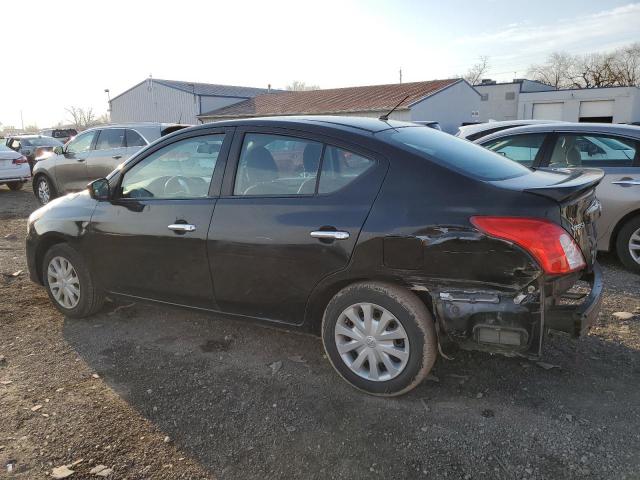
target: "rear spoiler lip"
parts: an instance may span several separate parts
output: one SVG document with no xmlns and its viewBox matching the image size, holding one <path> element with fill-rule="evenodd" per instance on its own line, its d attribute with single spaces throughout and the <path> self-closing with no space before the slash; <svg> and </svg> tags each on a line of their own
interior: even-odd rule
<svg viewBox="0 0 640 480">
<path fill-rule="evenodd" d="M 541 172 L 545 170 L 566 173 L 570 175 L 562 181 L 554 184 L 544 186 L 527 188 L 522 191 L 553 199 L 558 202 L 563 202 L 577 197 L 586 191 L 595 188 L 602 180 L 605 174 L 602 170 L 596 168 L 574 169 L 548 169 L 540 168 Z"/>
</svg>

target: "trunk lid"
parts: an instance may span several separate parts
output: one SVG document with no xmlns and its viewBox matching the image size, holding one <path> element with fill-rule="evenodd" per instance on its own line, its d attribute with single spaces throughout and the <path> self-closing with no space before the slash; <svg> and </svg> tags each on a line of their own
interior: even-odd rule
<svg viewBox="0 0 640 480">
<path fill-rule="evenodd" d="M 500 182 L 504 186 L 551 199 L 559 203 L 562 227 L 570 233 L 582 251 L 589 272 L 596 259 L 597 247 L 596 219 L 601 215 L 601 205 L 595 195 L 595 189 L 604 176 L 604 171 L 597 169 L 555 169 L 553 170 L 538 170 L 529 175 Z"/>
</svg>

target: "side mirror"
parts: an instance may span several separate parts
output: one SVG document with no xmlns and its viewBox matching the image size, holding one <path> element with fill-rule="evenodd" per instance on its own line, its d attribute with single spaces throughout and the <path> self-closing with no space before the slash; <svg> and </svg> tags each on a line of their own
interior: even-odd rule
<svg viewBox="0 0 640 480">
<path fill-rule="evenodd" d="M 88 188 L 91 198 L 100 201 L 110 200 L 110 186 L 108 180 L 104 178 L 100 178 L 90 183 L 87 188 Z"/>
<path fill-rule="evenodd" d="M 64 147 L 62 146 L 56 146 L 53 151 L 55 155 L 60 155 L 64 153 Z"/>
</svg>

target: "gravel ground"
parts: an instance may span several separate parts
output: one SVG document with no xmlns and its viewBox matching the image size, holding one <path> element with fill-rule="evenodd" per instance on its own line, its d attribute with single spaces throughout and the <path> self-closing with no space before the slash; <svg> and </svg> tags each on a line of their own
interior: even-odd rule
<svg viewBox="0 0 640 480">
<path fill-rule="evenodd" d="M 198 478 L 402 478 L 507 479 L 640 478 L 640 276 L 625 272 L 613 256 L 602 255 L 607 290 L 602 314 L 588 337 L 575 341 L 562 336 L 549 337 L 544 367 L 525 360 L 463 352 L 450 361 L 439 359 L 431 377 L 410 394 L 396 399 L 380 399 L 361 394 L 342 381 L 328 364 L 318 338 L 268 328 L 234 319 L 165 307 L 126 303 L 107 303 L 103 312 L 87 320 L 64 319 L 49 303 L 45 291 L 28 280 L 23 250 L 26 216 L 37 206 L 31 191 L 12 192 L 0 186 L 0 357 L 0 425 L 0 478 L 46 478 L 54 468 L 66 465 L 75 472 L 70 478 L 94 478 L 89 469 L 101 464 L 113 470 L 109 478 L 149 479 Z M 611 314 L 622 311 L 634 313 L 632 318 L 620 321 Z M 16 465 L 9 474 L 7 464 Z"/>
</svg>

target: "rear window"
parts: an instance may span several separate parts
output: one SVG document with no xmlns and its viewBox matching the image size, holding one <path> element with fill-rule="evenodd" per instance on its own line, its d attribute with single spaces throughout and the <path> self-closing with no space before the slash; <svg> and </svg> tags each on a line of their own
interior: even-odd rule
<svg viewBox="0 0 640 480">
<path fill-rule="evenodd" d="M 42 137 L 37 138 L 22 139 L 22 144 L 25 146 L 33 146 L 37 147 L 44 146 L 60 146 L 61 144 L 59 141 L 52 138 Z"/>
<path fill-rule="evenodd" d="M 435 130 L 416 127 L 405 127 L 398 129 L 391 129 L 383 131 L 383 136 L 392 144 L 410 152 L 415 153 L 446 167 L 471 177 L 489 181 L 503 180 L 525 175 L 531 173 L 529 169 L 500 155 L 496 154 L 470 142 Z"/>
</svg>

